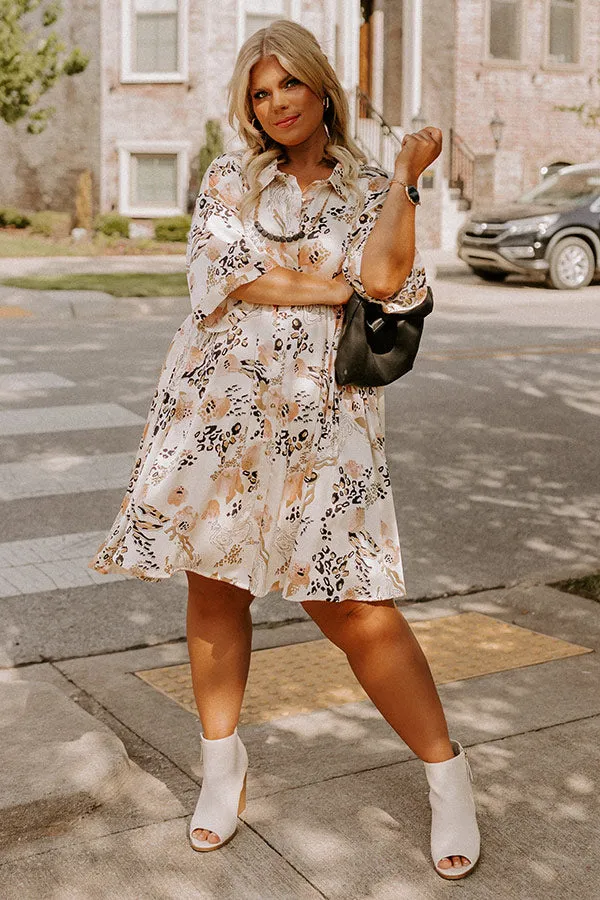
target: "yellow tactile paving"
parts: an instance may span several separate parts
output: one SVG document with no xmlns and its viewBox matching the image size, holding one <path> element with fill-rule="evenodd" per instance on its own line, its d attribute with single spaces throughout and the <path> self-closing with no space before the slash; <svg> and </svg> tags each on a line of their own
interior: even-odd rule
<svg viewBox="0 0 600 900">
<path fill-rule="evenodd" d="M 260 723 L 280 717 L 309 712 L 313 710 L 368 699 L 355 677 L 342 651 L 326 639 L 253 651 L 247 687 L 240 718 L 240 724 Z M 475 612 L 470 612 L 419 622 L 411 622 L 411 626 L 428 659 L 436 684 L 459 680 L 541 663 L 593 651 L 592 649 L 539 633 Z M 192 687 L 189 663 L 135 672 L 137 676 L 197 716 Z"/>
<path fill-rule="evenodd" d="M 21 307 L 13 305 L 4 306 L 0 306 L 0 317 L 29 317 L 34 315 L 32 312 Z"/>
</svg>

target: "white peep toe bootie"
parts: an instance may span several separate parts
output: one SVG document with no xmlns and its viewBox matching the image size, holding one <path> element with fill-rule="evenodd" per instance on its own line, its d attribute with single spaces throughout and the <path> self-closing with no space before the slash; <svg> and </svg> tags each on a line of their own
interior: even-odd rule
<svg viewBox="0 0 600 900">
<path fill-rule="evenodd" d="M 477 863 L 480 853 L 480 835 L 476 817 L 476 809 L 471 786 L 473 775 L 465 750 L 457 740 L 450 740 L 455 756 L 448 760 L 432 763 L 424 762 L 425 770 L 430 789 L 429 798 L 432 812 L 431 833 L 431 855 L 436 872 L 443 878 L 451 880 L 462 878 L 471 872 Z M 471 861 L 468 865 L 439 868 L 439 862 L 447 856 L 463 856 Z"/>
<path fill-rule="evenodd" d="M 238 734 L 237 727 L 232 735 L 219 739 L 210 740 L 201 735 L 201 741 L 203 768 L 203 776 L 200 795 L 189 826 L 189 840 L 193 849 L 199 851 L 208 851 L 218 849 L 231 840 L 237 831 L 237 817 L 246 807 L 246 780 L 248 761 L 246 748 Z M 205 829 L 218 835 L 221 840 L 217 843 L 211 843 L 192 834 L 197 829 Z"/>
</svg>

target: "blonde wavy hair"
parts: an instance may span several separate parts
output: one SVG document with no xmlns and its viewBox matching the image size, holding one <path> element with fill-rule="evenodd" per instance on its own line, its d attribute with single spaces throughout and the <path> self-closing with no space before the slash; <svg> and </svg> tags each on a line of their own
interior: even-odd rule
<svg viewBox="0 0 600 900">
<path fill-rule="evenodd" d="M 250 89 L 250 75 L 252 67 L 263 58 L 274 54 L 283 68 L 306 85 L 321 99 L 330 97 L 329 108 L 323 113 L 331 136 L 325 147 L 325 156 L 342 164 L 342 178 L 346 186 L 359 202 L 363 199 L 358 183 L 359 165 L 368 159 L 350 137 L 348 100 L 336 74 L 312 33 L 298 23 L 281 19 L 251 35 L 240 49 L 228 87 L 229 123 L 248 148 L 243 155 L 242 164 L 249 188 L 242 199 L 239 212 L 242 218 L 252 209 L 260 194 L 259 174 L 275 159 L 287 160 L 286 148 L 252 125 L 254 114 Z"/>
</svg>

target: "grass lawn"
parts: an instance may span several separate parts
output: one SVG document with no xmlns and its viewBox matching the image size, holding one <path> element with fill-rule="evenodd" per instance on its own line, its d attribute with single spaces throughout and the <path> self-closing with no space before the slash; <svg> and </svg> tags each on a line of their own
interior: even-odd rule
<svg viewBox="0 0 600 900">
<path fill-rule="evenodd" d="M 600 572 L 576 579 L 568 579 L 564 581 L 552 584 L 551 586 L 565 592 L 572 593 L 593 600 L 600 601 Z"/>
<path fill-rule="evenodd" d="M 137 297 L 188 296 L 189 291 L 185 272 L 181 273 L 137 273 L 102 273 L 98 274 L 88 273 L 48 276 L 25 276 L 0 279 L 1 284 L 17 287 L 41 290 L 93 290 L 105 292 L 117 297 Z"/>
<path fill-rule="evenodd" d="M 0 228 L 0 257 L 61 256 L 151 255 L 156 254 L 185 255 L 186 242 L 158 241 L 148 238 L 125 239 L 121 237 L 96 234 L 92 240 L 76 241 L 69 236 L 61 239 L 29 234 L 30 229 Z"/>
</svg>

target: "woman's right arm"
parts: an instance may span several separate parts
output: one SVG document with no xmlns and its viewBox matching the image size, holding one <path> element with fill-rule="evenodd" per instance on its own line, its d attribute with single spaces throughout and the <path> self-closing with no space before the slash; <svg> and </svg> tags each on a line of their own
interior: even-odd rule
<svg viewBox="0 0 600 900">
<path fill-rule="evenodd" d="M 230 298 L 260 305 L 294 306 L 305 305 L 338 305 L 346 303 L 354 290 L 342 276 L 328 280 L 309 272 L 300 272 L 280 266 L 276 266 L 268 272 L 260 276 L 251 282 L 241 285 L 229 294 Z"/>
<path fill-rule="evenodd" d="M 196 321 L 212 326 L 242 301 L 264 305 L 332 305 L 345 303 L 352 293 L 351 285 L 343 277 L 339 280 L 319 278 L 315 275 L 281 267 L 269 253 L 255 244 L 246 233 L 238 214 L 243 188 L 239 161 L 228 154 L 222 154 L 213 161 L 205 173 L 193 212 L 186 253 L 186 270 L 191 303 Z"/>
</svg>

